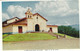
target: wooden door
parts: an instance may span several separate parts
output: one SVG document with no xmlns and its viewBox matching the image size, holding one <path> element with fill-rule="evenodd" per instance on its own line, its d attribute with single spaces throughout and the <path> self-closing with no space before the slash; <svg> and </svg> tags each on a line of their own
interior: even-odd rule
<svg viewBox="0 0 80 51">
<path fill-rule="evenodd" d="M 21 33 L 22 33 L 22 26 L 19 26 L 18 28 L 18 32 Z"/>
</svg>

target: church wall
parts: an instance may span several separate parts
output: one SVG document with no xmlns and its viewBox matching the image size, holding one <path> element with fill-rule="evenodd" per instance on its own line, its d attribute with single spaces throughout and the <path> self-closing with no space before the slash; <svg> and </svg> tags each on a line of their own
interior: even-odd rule
<svg viewBox="0 0 80 51">
<path fill-rule="evenodd" d="M 58 27 L 52 27 L 53 33 L 58 33 Z"/>
<path fill-rule="evenodd" d="M 40 31 L 45 30 L 45 32 L 47 28 L 46 27 L 46 20 L 45 20 L 39 16 L 38 16 L 38 20 L 37 17 L 36 19 L 37 15 L 34 16 L 30 19 L 31 18 L 27 19 L 28 25 L 28 30 L 31 31 L 35 31 L 35 25 L 38 24 L 40 29 Z"/>
<path fill-rule="evenodd" d="M 24 34 L 28 29 L 27 30 L 27 25 L 13 25 L 13 34 L 19 33 L 18 32 L 18 26 L 22 26 L 22 30 Z M 16 24 L 25 23 L 27 24 L 27 22 L 28 21 L 24 20 L 19 22 Z"/>
<path fill-rule="evenodd" d="M 51 30 L 49 29 L 52 28 L 53 33 L 58 33 L 58 27 L 47 27 L 47 31 Z"/>
<path fill-rule="evenodd" d="M 36 20 L 37 16 L 36 14 L 34 17 L 34 23 L 35 21 L 34 25 L 39 24 L 41 32 L 42 30 L 46 31 L 46 20 L 45 20 L 39 16 L 38 15 L 38 20 L 37 18 Z"/>
<path fill-rule="evenodd" d="M 34 31 L 33 27 L 34 29 L 33 25 L 34 27 L 33 23 L 34 25 L 33 20 L 32 18 L 28 18 L 27 20 L 27 24 L 28 30 L 27 32 L 33 32 Z"/>
<path fill-rule="evenodd" d="M 22 32 L 25 33 L 26 33 L 27 29 L 27 26 L 25 25 L 13 25 L 13 34 L 19 33 L 18 32 L 18 26 L 22 26 Z"/>
</svg>

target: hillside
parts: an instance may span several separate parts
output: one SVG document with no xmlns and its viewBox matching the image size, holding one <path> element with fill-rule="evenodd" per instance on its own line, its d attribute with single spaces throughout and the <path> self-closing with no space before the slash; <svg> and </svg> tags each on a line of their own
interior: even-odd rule
<svg viewBox="0 0 80 51">
<path fill-rule="evenodd" d="M 16 34 L 10 35 L 4 38 L 3 41 L 23 41 L 36 40 L 44 40 L 53 39 L 57 38 L 54 36 L 52 36 L 48 34 L 44 33 L 27 33 L 23 34 Z"/>
</svg>

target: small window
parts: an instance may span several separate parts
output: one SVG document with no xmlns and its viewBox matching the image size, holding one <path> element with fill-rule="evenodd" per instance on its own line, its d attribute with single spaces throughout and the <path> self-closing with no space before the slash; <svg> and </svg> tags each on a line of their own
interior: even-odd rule
<svg viewBox="0 0 80 51">
<path fill-rule="evenodd" d="M 35 18 L 38 19 L 38 17 Z"/>
</svg>

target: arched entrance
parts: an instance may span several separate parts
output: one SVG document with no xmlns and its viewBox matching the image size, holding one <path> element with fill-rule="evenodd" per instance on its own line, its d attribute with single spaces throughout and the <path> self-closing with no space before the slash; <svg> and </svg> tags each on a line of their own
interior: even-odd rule
<svg viewBox="0 0 80 51">
<path fill-rule="evenodd" d="M 37 23 L 35 26 L 35 31 L 39 31 L 39 25 Z"/>
<path fill-rule="evenodd" d="M 52 32 L 52 28 L 50 28 L 51 33 Z"/>
</svg>

